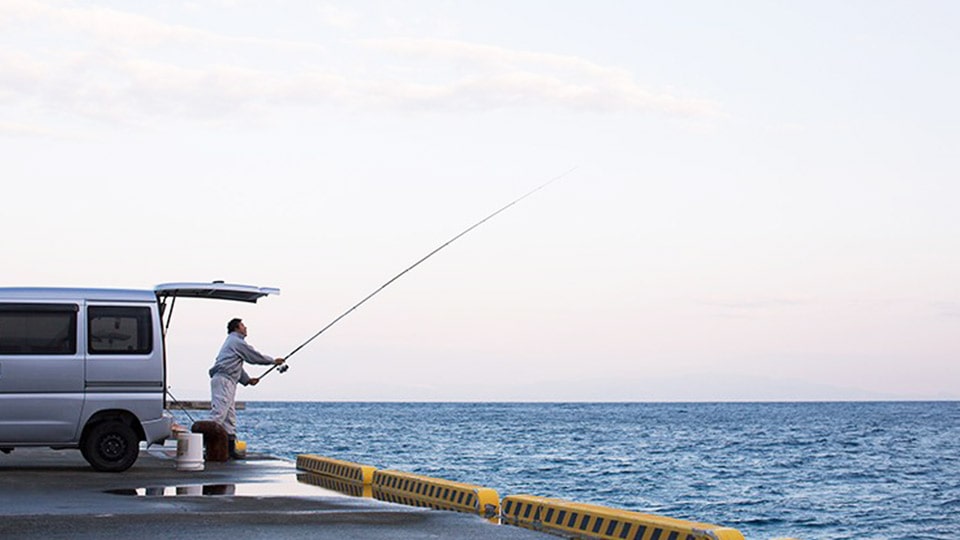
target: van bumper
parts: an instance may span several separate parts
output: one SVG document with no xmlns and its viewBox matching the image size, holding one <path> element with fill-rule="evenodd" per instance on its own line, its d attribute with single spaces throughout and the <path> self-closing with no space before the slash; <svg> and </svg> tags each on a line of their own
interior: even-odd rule
<svg viewBox="0 0 960 540">
<path fill-rule="evenodd" d="M 173 421 L 173 417 L 168 411 L 164 411 L 162 415 L 159 419 L 147 421 L 141 423 L 144 431 L 147 444 L 160 443 L 167 439 L 171 436 L 171 428 Z"/>
</svg>

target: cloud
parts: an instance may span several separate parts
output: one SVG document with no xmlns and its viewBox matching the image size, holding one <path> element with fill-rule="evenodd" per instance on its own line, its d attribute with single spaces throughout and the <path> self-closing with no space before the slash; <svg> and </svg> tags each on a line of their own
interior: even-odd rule
<svg viewBox="0 0 960 540">
<path fill-rule="evenodd" d="M 464 71 L 475 74 L 437 88 L 445 99 L 475 105 L 501 106 L 523 103 L 551 104 L 577 109 L 609 112 L 635 110 L 654 110 L 687 116 L 719 116 L 719 105 L 709 100 L 689 98 L 648 89 L 637 83 L 630 72 L 621 68 L 602 66 L 575 56 L 516 50 L 481 44 L 450 40 L 422 39 L 406 39 L 376 40 L 372 39 L 357 42 L 362 46 L 395 55 L 401 55 L 421 63 L 440 61 Z"/>
<path fill-rule="evenodd" d="M 656 112 L 679 116 L 714 117 L 720 108 L 712 102 L 644 88 L 627 70 L 594 64 L 582 58 L 449 40 L 376 39 L 326 44 L 225 35 L 107 8 L 51 5 L 25 0 L 12 0 L 0 6 L 0 26 L 21 36 L 29 28 L 25 45 L 0 51 L 0 106 L 24 107 L 110 122 L 149 123 L 158 118 L 241 120 L 284 107 L 311 108 L 333 107 L 368 110 L 451 112 L 519 108 L 546 108 L 602 114 L 625 112 Z M 344 25 L 357 24 L 356 15 L 320 6 L 322 19 Z M 29 45 L 38 35 L 50 38 L 43 47 Z"/>
</svg>

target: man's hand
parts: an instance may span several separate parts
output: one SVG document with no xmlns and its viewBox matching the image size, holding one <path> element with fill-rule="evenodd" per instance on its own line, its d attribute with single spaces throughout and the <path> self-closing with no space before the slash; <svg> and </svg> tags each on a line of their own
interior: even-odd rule
<svg viewBox="0 0 960 540">
<path fill-rule="evenodd" d="M 286 359 L 282 358 L 277 358 L 274 360 L 274 364 L 276 365 L 280 365 L 284 363 Z"/>
<path fill-rule="evenodd" d="M 252 378 L 248 380 L 248 385 L 254 386 L 258 384 L 260 380 L 259 378 Z"/>
</svg>

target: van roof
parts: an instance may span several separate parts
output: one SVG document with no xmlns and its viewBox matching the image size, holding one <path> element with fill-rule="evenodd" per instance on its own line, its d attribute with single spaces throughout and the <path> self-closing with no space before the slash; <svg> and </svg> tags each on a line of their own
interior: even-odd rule
<svg viewBox="0 0 960 540">
<path fill-rule="evenodd" d="M 58 300 L 63 301 L 70 300 L 136 301 L 157 302 L 156 294 L 151 290 L 121 289 L 86 288 L 46 287 L 9 287 L 0 289 L 0 300 Z"/>
<path fill-rule="evenodd" d="M 279 294 L 279 288 L 261 287 L 215 281 L 213 282 L 197 282 L 167 283 L 158 285 L 152 290 L 130 289 L 82 288 L 52 287 L 16 287 L 0 288 L 0 300 L 48 300 L 65 301 L 69 300 L 120 301 L 133 301 L 156 302 L 158 298 L 164 301 L 169 298 L 186 297 L 240 301 L 252 303 L 265 296 Z"/>
</svg>

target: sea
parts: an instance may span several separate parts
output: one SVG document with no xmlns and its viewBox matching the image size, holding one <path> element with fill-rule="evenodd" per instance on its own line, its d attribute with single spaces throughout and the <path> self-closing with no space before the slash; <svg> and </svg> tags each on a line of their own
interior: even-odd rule
<svg viewBox="0 0 960 540">
<path fill-rule="evenodd" d="M 388 402 L 248 402 L 239 415 L 238 435 L 252 450 L 294 460 L 299 453 L 311 453 L 372 466 L 432 476 L 496 489 L 500 495 L 530 494 L 735 527 L 749 539 L 955 539 L 960 533 L 960 402 L 662 403 L 410 403 Z M 177 412 L 179 422 L 190 425 L 183 412 Z"/>
</svg>

